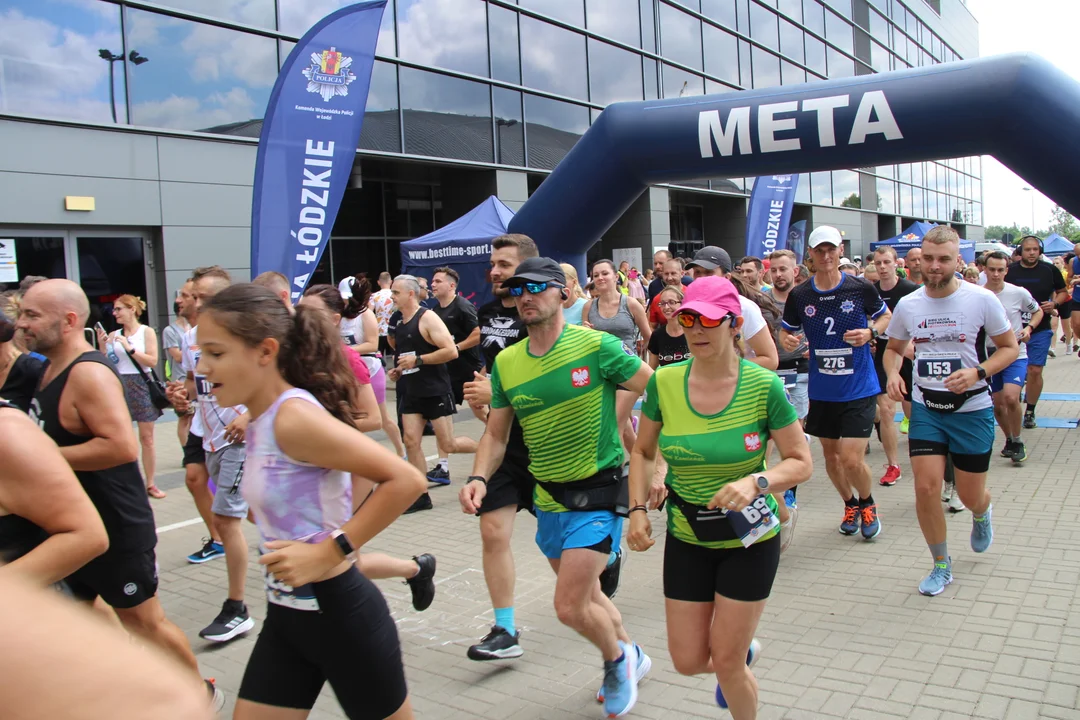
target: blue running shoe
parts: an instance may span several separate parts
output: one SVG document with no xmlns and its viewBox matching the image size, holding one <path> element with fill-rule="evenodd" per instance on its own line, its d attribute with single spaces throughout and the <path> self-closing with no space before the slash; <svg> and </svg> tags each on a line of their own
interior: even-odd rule
<svg viewBox="0 0 1080 720">
<path fill-rule="evenodd" d="M 219 557 L 224 557 L 225 553 L 223 545 L 208 538 L 204 538 L 204 545 L 200 550 L 187 556 L 187 562 L 194 564 L 199 564 L 204 563 Z"/>
<path fill-rule="evenodd" d="M 446 468 L 441 465 L 437 465 L 431 470 L 427 472 L 427 480 L 431 483 L 444 486 L 450 484 L 451 480 L 448 468 Z"/>
<path fill-rule="evenodd" d="M 947 585 L 951 584 L 953 577 L 951 573 L 951 557 L 947 561 L 937 562 L 929 575 L 921 581 L 918 588 L 920 593 L 927 596 L 935 596 L 941 594 Z"/>
<path fill-rule="evenodd" d="M 761 644 L 755 637 L 751 643 L 747 656 L 747 666 L 752 668 L 760 655 Z M 726 700 L 723 695 L 719 684 L 717 684 L 715 695 L 715 699 L 718 706 L 727 710 L 728 706 Z"/>
<path fill-rule="evenodd" d="M 651 668 L 652 663 L 651 659 L 643 650 L 639 645 L 635 643 L 634 648 L 637 655 L 637 661 L 635 674 L 637 682 L 641 681 Z M 604 686 L 602 684 L 596 696 L 597 703 L 603 703 L 605 698 Z"/>
<path fill-rule="evenodd" d="M 784 499 L 785 505 L 789 508 L 798 508 L 794 489 L 789 489 L 784 492 Z"/>
<path fill-rule="evenodd" d="M 839 527 L 839 533 L 846 535 L 852 535 L 859 531 L 860 515 L 860 509 L 858 505 L 849 505 L 845 503 L 845 507 L 843 519 Z"/>
<path fill-rule="evenodd" d="M 864 540 L 872 540 L 878 536 L 883 528 L 878 515 L 876 503 L 860 506 L 861 524 L 861 532 Z"/>
<path fill-rule="evenodd" d="M 604 661 L 605 674 L 603 683 L 604 687 L 604 711 L 608 718 L 615 718 L 624 716 L 629 713 L 636 703 L 638 693 L 636 673 L 637 657 L 636 645 L 628 644 L 619 641 L 623 654 L 622 661 Z"/>
<path fill-rule="evenodd" d="M 973 516 L 973 525 L 971 535 L 971 547 L 974 552 L 979 553 L 985 552 L 991 546 L 993 539 L 993 530 L 991 520 L 992 504 L 982 516 Z"/>
</svg>

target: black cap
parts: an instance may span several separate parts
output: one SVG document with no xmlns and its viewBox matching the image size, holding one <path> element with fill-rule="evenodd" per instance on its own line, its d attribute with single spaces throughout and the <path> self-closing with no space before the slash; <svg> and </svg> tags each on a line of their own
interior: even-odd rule
<svg viewBox="0 0 1080 720">
<path fill-rule="evenodd" d="M 727 251 L 717 246 L 706 246 L 696 252 L 693 259 L 686 267 L 691 268 L 697 266 L 710 271 L 720 268 L 726 273 L 730 273 L 733 267 L 731 257 Z"/>
<path fill-rule="evenodd" d="M 503 282 L 501 286 L 509 288 L 528 282 L 554 282 L 565 287 L 566 283 L 565 273 L 557 262 L 550 258 L 538 257 L 524 259 L 518 266 L 514 275 Z"/>
</svg>

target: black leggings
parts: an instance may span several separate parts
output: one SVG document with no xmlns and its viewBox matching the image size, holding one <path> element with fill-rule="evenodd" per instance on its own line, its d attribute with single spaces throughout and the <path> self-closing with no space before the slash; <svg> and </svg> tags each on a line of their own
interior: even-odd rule
<svg viewBox="0 0 1080 720">
<path fill-rule="evenodd" d="M 780 539 L 778 531 L 772 538 L 756 542 L 748 548 L 743 547 L 714 549 L 685 542 L 668 533 L 665 548 L 663 574 L 664 596 L 669 599 L 692 602 L 714 602 L 716 593 L 728 599 L 749 602 L 764 600 L 769 597 L 778 566 L 780 554 Z"/>
<path fill-rule="evenodd" d="M 353 720 L 382 720 L 397 711 L 408 697 L 397 630 L 385 600 L 377 588 L 354 567 L 341 575 L 313 585 L 320 611 L 304 611 L 269 603 L 265 621 L 249 660 L 239 692 L 241 699 L 278 707 L 309 709 L 313 707 L 324 683 L 329 682 L 346 716 Z"/>
</svg>

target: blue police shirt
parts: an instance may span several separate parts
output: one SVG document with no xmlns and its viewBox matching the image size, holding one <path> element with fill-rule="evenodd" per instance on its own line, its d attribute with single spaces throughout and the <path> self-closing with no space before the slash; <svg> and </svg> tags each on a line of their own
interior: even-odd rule
<svg viewBox="0 0 1080 720">
<path fill-rule="evenodd" d="M 843 340 L 844 334 L 850 330 L 868 328 L 867 317 L 876 319 L 888 309 L 873 285 L 864 279 L 842 274 L 841 284 L 831 289 L 819 290 L 812 279 L 792 289 L 784 309 L 783 327 L 791 332 L 803 331 L 810 347 L 808 396 L 815 401 L 844 402 L 876 395 L 881 392 L 869 343 L 855 348 Z"/>
</svg>

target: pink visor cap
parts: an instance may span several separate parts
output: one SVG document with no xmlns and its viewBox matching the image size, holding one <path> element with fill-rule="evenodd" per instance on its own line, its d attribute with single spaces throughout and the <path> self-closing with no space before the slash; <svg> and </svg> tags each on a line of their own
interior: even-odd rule
<svg viewBox="0 0 1080 720">
<path fill-rule="evenodd" d="M 686 289 L 683 302 L 678 312 L 693 312 L 711 320 L 719 320 L 729 313 L 741 318 L 742 313 L 739 296 L 733 284 L 728 279 L 716 276 L 708 276 L 694 280 Z"/>
</svg>

